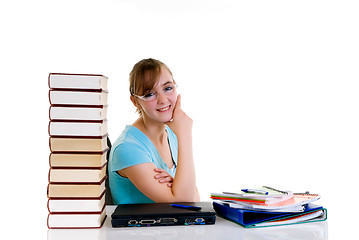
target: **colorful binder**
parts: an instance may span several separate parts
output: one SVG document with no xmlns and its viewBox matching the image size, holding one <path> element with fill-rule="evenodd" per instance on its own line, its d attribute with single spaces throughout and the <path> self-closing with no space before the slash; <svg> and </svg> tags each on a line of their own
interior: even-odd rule
<svg viewBox="0 0 359 240">
<path fill-rule="evenodd" d="M 219 215 L 223 217 L 233 221 L 247 228 L 252 228 L 270 226 L 276 226 L 294 224 L 305 223 L 310 222 L 325 221 L 327 218 L 327 210 L 321 206 L 313 204 L 307 204 L 303 212 L 296 213 L 290 212 L 276 212 L 260 211 L 256 211 L 241 209 L 232 208 L 226 204 L 223 203 L 213 202 L 214 209 Z M 313 215 L 313 218 L 308 217 Z"/>
</svg>

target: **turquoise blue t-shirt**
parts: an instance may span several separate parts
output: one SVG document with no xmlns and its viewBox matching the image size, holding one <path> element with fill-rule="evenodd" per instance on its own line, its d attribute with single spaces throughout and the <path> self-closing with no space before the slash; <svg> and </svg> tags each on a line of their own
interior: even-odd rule
<svg viewBox="0 0 359 240">
<path fill-rule="evenodd" d="M 154 202 L 136 188 L 134 184 L 127 178 L 123 177 L 116 172 L 120 170 L 134 165 L 153 162 L 157 168 L 161 168 L 165 170 L 173 177 L 175 176 L 178 153 L 178 144 L 176 135 L 173 132 L 167 125 L 166 128 L 170 149 L 175 166 L 173 170 L 168 168 L 167 164 L 165 164 L 156 148 L 149 138 L 142 132 L 134 126 L 127 125 L 121 135 L 114 143 L 111 150 L 108 164 L 109 184 L 114 204 L 143 203 L 152 203 Z"/>
</svg>

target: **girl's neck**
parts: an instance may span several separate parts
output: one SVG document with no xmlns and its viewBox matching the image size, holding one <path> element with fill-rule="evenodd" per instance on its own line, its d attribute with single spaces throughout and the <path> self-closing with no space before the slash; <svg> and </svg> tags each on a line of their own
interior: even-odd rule
<svg viewBox="0 0 359 240">
<path fill-rule="evenodd" d="M 145 134 L 151 141 L 156 142 L 162 143 L 163 141 L 167 139 L 166 132 L 166 126 L 164 123 L 152 121 L 153 120 L 145 118 L 142 116 L 136 120 L 133 124 L 133 126 L 137 128 Z"/>
</svg>

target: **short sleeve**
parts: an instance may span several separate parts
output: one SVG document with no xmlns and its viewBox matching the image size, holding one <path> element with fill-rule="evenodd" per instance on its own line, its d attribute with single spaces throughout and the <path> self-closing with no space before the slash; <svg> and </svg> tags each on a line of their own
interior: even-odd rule
<svg viewBox="0 0 359 240">
<path fill-rule="evenodd" d="M 146 149 L 139 145 L 134 143 L 125 142 L 120 144 L 113 150 L 111 157 L 112 159 L 112 166 L 111 170 L 114 171 L 118 171 L 131 166 L 143 163 L 147 163 L 152 162 L 152 159 L 150 154 Z"/>
</svg>

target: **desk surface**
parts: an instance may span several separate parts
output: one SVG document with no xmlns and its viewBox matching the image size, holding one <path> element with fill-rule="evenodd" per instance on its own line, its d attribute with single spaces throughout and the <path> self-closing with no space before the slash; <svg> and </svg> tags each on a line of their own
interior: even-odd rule
<svg viewBox="0 0 359 240">
<path fill-rule="evenodd" d="M 117 228 L 112 228 L 111 223 L 111 215 L 116 206 L 106 206 L 107 218 L 102 228 L 98 229 L 49 229 L 47 234 L 48 240 L 79 239 L 91 240 L 104 239 L 123 239 L 138 240 L 161 239 L 165 240 L 172 239 L 192 239 L 199 240 L 224 239 L 228 240 L 233 239 L 239 240 L 254 239 L 277 239 L 281 238 L 297 240 L 319 239 L 324 240 L 328 239 L 328 229 L 326 221 L 322 222 L 309 223 L 274 227 L 247 229 L 241 226 L 217 216 L 216 224 L 212 225 L 181 226 L 145 227 Z"/>
</svg>

